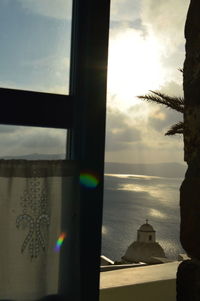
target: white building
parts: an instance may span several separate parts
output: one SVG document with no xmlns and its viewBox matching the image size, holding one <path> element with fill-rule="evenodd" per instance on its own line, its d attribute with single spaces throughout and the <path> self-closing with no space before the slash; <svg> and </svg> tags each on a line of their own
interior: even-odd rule
<svg viewBox="0 0 200 301">
<path fill-rule="evenodd" d="M 157 241 L 156 243 L 156 232 L 153 228 L 148 222 L 146 219 L 146 223 L 141 226 L 137 231 L 137 241 L 134 241 L 127 249 L 125 254 L 122 258 L 123 262 L 128 263 L 144 262 L 150 264 L 151 264 L 168 261 L 167 260 L 163 249 Z"/>
</svg>

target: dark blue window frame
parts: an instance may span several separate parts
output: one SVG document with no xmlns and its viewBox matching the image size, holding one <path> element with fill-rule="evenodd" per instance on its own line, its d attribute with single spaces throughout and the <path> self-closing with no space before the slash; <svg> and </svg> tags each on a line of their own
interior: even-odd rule
<svg viewBox="0 0 200 301">
<path fill-rule="evenodd" d="M 26 91 L 0 88 L 0 97 L 2 108 L 0 115 L 0 123 L 5 124 L 59 128 L 68 129 L 68 137 L 67 158 L 78 161 L 80 171 L 85 170 L 91 171 L 97 175 L 100 184 L 94 189 L 90 190 L 80 186 L 79 196 L 80 217 L 77 223 L 79 234 L 78 249 L 76 241 L 75 245 L 74 258 L 71 258 L 72 262 L 70 270 L 65 270 L 65 259 L 63 259 L 63 268 L 61 272 L 60 289 L 65 296 L 69 290 L 71 293 L 71 300 L 79 301 L 98 300 L 99 292 L 99 273 L 101 242 L 102 208 L 103 204 L 103 185 L 104 163 L 105 131 L 106 101 L 106 85 L 108 46 L 109 18 L 110 0 L 73 0 L 71 59 L 70 84 L 70 91 L 69 95 L 61 95 Z M 72 280 L 71 287 L 67 287 L 69 274 Z"/>
</svg>

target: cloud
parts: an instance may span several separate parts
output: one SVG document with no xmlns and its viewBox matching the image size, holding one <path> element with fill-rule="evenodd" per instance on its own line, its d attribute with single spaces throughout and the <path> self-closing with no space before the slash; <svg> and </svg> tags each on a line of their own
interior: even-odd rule
<svg viewBox="0 0 200 301">
<path fill-rule="evenodd" d="M 40 59 L 34 59 L 30 61 L 24 61 L 23 64 L 27 69 L 32 70 L 32 73 L 35 75 L 36 81 L 26 85 L 23 88 L 28 90 L 46 92 L 50 93 L 67 94 L 69 93 L 69 75 L 70 59 L 64 56 L 51 55 L 51 56 L 39 58 Z M 37 75 L 41 73 L 41 69 L 44 74 L 48 76 L 42 78 L 42 80 L 38 80 Z"/>
<path fill-rule="evenodd" d="M 135 128 L 124 128 L 119 131 L 115 132 L 115 130 L 107 131 L 106 138 L 106 150 L 109 151 L 118 151 L 123 149 L 126 150 L 132 148 L 134 143 L 139 141 L 140 139 L 140 132 Z"/>
<path fill-rule="evenodd" d="M 149 116 L 148 125 L 152 128 L 159 132 L 164 133 L 174 124 L 175 124 L 178 122 L 183 120 L 183 116 L 179 113 L 166 108 L 167 109 L 163 109 L 159 108 L 161 109 L 156 110 L 153 114 Z"/>
<path fill-rule="evenodd" d="M 173 96 L 183 96 L 182 75 L 177 69 L 182 67 L 184 56 L 184 26 L 189 0 L 171 0 L 167 1 L 163 0 L 159 1 L 152 0 L 126 1 L 126 6 L 124 0 L 117 0 L 112 2 L 111 11 L 111 22 L 110 39 L 109 76 L 112 75 L 113 85 L 109 84 L 108 104 L 113 108 L 108 111 L 106 155 L 106 160 L 114 162 L 141 162 L 145 163 L 158 162 L 170 162 L 172 159 L 178 162 L 183 162 L 183 140 L 181 135 L 170 137 L 163 136 L 170 125 L 182 119 L 180 114 L 164 108 L 164 107 L 144 102 L 138 102 L 135 98 L 136 95 L 142 95 L 151 89 L 158 90 Z M 137 52 L 139 41 L 143 42 L 145 50 L 142 53 L 141 49 Z M 134 76 L 138 79 L 141 71 L 144 79 L 139 82 L 133 80 Z M 154 60 L 152 55 L 155 55 L 157 64 L 148 64 Z M 157 80 L 155 86 L 151 82 L 153 77 Z M 153 42 L 151 48 L 147 42 L 149 41 Z M 113 65 L 115 67 L 113 74 L 111 68 Z M 132 80 L 130 87 L 128 90 L 128 83 Z M 127 56 L 128 51 L 131 51 L 131 56 Z M 137 61 L 132 60 L 137 56 Z M 139 84 L 142 88 L 138 91 Z M 137 41 L 135 37 L 141 37 Z M 129 41 L 129 45 L 126 45 L 126 41 Z M 146 67 L 142 71 L 142 65 Z M 134 90 L 135 82 L 137 89 Z M 127 63 L 126 68 L 124 68 L 126 61 Z M 118 107 L 118 111 L 113 109 Z M 127 32 L 131 34 L 128 37 Z M 123 109 L 123 113 L 119 111 Z M 147 89 L 144 89 L 145 84 Z"/>
<path fill-rule="evenodd" d="M 114 0 L 116 1 L 111 1 L 110 20 L 110 40 L 112 39 L 121 32 L 123 33 L 124 30 L 133 29 L 137 30 L 143 35 L 145 35 L 146 31 L 146 29 L 141 20 L 139 12 L 140 10 L 140 0 L 134 0 L 136 1 L 128 0 Z"/>
<path fill-rule="evenodd" d="M 126 150 L 130 148 L 132 148 L 133 144 L 140 141 L 141 137 L 140 136 L 140 132 L 136 127 L 129 125 L 128 119 L 131 118 L 127 115 L 117 110 L 109 110 L 109 117 L 107 121 L 106 143 L 106 151 L 114 151 L 114 152 L 125 149 Z"/>
<path fill-rule="evenodd" d="M 178 69 L 183 68 L 184 58 L 185 60 L 185 53 L 184 46 L 183 44 L 179 46 L 181 47 L 176 47 L 171 55 L 170 50 L 168 54 L 162 54 L 166 51 L 163 52 L 162 50 L 161 60 L 163 68 L 165 69 L 167 74 L 166 79 L 166 81 L 174 81 L 180 84 L 182 83 L 182 74 L 180 74 L 178 73 Z M 171 49 L 170 47 L 168 48 Z"/>
<path fill-rule="evenodd" d="M 181 115 L 177 114 L 170 110 L 164 109 L 155 104 L 143 103 L 132 106 L 127 113 L 111 108 L 108 109 L 107 120 L 106 151 L 106 162 L 137 162 L 141 163 L 162 162 L 170 162 L 173 155 L 174 160 L 178 162 L 183 162 L 183 140 L 181 135 L 170 137 L 164 135 L 168 127 L 175 122 L 180 119 Z"/>
<path fill-rule="evenodd" d="M 25 89 L 24 87 L 20 86 L 16 82 L 8 80 L 0 80 L 0 87 L 2 88 L 17 89 L 22 88 L 20 89 Z"/>
<path fill-rule="evenodd" d="M 49 93 L 65 95 L 68 94 L 69 90 L 69 80 L 67 77 L 65 78 L 62 77 L 59 84 L 57 80 L 57 83 L 54 82 L 53 84 L 44 81 L 44 82 L 41 81 L 37 83 L 29 83 L 31 84 L 25 83 L 21 84 L 23 83 L 18 84 L 14 82 L 10 81 L 0 81 L 0 87 L 11 89 L 21 89 L 27 91 L 32 91 Z M 58 74 L 57 76 L 56 76 L 58 80 L 59 78 L 60 77 L 62 76 Z"/>
<path fill-rule="evenodd" d="M 38 149 L 46 149 L 57 148 L 54 146 L 66 144 L 65 143 L 66 137 L 63 135 L 66 135 L 66 131 L 64 130 L 49 129 L 45 128 L 40 128 L 28 127 L 24 129 L 24 131 L 25 135 L 21 136 L 20 146 L 25 147 L 30 149 L 34 149 L 34 147 Z"/>
<path fill-rule="evenodd" d="M 180 80 L 178 77 L 176 82 L 174 81 L 166 81 L 165 84 L 160 87 L 160 91 L 171 96 L 174 96 L 183 97 L 183 91 L 182 78 L 182 74 L 180 74 Z M 181 83 L 178 82 L 180 81 Z"/>
<path fill-rule="evenodd" d="M 131 106 L 135 101 L 135 97 L 144 93 L 146 93 L 151 89 L 155 89 L 164 84 L 166 77 L 166 73 L 164 68 L 162 68 L 160 46 L 156 39 L 152 38 L 151 36 L 145 37 L 141 31 L 133 29 L 120 30 L 120 31 L 110 38 L 109 50 L 108 73 L 108 91 L 111 96 L 115 95 L 115 101 L 119 108 L 126 108 Z M 114 103 L 113 99 L 109 96 L 108 100 Z"/>
<path fill-rule="evenodd" d="M 140 135 L 139 130 L 133 127 L 128 127 L 123 129 L 118 132 L 114 133 L 117 137 L 119 141 L 123 143 L 130 144 L 132 143 L 140 140 Z"/>
<path fill-rule="evenodd" d="M 183 114 L 159 104 L 153 103 L 148 103 L 149 108 L 148 121 L 148 126 L 159 132 L 164 133 L 174 124 L 178 122 L 183 120 Z M 182 85 L 177 84 L 176 82 L 170 81 L 171 82 L 167 82 L 163 85 L 159 91 L 173 97 L 173 96 L 182 97 L 183 97 L 183 90 Z"/>
<path fill-rule="evenodd" d="M 160 121 L 154 119 L 150 119 L 146 127 L 147 128 L 142 131 L 142 141 L 144 145 L 143 146 L 143 151 L 145 150 L 154 151 L 154 153 L 155 159 L 159 159 L 159 157 L 163 152 L 168 153 L 168 157 L 170 158 L 172 152 L 176 152 L 180 153 L 180 150 L 183 151 L 183 139 L 182 135 L 168 136 L 164 135 L 166 131 L 173 123 L 174 122 L 170 123 L 165 127 L 166 123 L 165 119 L 162 125 L 162 121 L 158 122 Z M 182 159 L 183 155 L 181 155 Z"/>
<path fill-rule="evenodd" d="M 189 0 L 162 0 L 158 1 L 152 0 L 112 0 L 111 16 L 110 45 L 120 36 L 120 44 L 116 43 L 114 51 L 117 55 L 113 64 L 116 68 L 113 73 L 115 77 L 120 79 L 112 85 L 126 90 L 122 98 L 118 89 L 110 92 L 112 98 L 110 105 L 118 104 L 119 100 L 127 104 L 123 112 L 108 108 L 106 144 L 106 154 L 110 161 L 127 162 L 141 162 L 170 161 L 173 153 L 173 159 L 182 160 L 182 145 L 181 137 L 164 137 L 165 129 L 175 121 L 177 116 L 171 111 L 143 103 L 133 106 L 135 95 L 144 93 L 144 82 L 148 83 L 147 89 L 158 89 L 171 95 L 177 95 L 181 90 L 181 83 L 182 79 L 178 80 L 179 73 L 176 69 L 180 67 L 184 55 L 183 46 L 184 42 L 183 29 Z M 35 152 L 50 153 L 65 152 L 66 133 L 47 129 L 25 128 L 0 128 L 0 136 L 1 140 L 0 155 L 12 153 L 16 155 Z M 70 1 L 62 0 L 17 0 L 21 5 L 27 17 L 33 17 L 42 22 L 46 22 L 53 27 L 57 24 L 60 29 L 60 23 L 64 24 L 63 20 L 71 20 L 71 6 Z M 53 86 L 47 83 L 46 77 L 42 71 L 39 77 L 37 70 L 47 70 L 50 66 L 48 59 L 50 52 L 45 55 L 35 56 L 32 64 L 23 67 L 30 67 L 34 74 L 30 81 L 31 88 L 25 77 L 20 81 L 24 83 L 23 88 L 36 90 L 62 93 L 65 89 L 65 85 L 62 79 L 64 68 L 68 67 L 65 62 L 51 82 Z M 58 60 L 51 59 L 53 75 L 57 70 Z M 12 82 L 3 82 L 9 86 L 16 87 L 11 77 Z M 50 44 L 45 42 L 41 33 L 41 43 L 48 46 Z M 39 87 L 34 82 L 34 75 L 38 79 Z M 152 78 L 155 78 L 156 85 L 151 84 Z M 47 39 L 58 35 L 48 34 Z M 141 83 L 136 82 L 141 73 Z M 146 65 L 146 58 L 153 65 Z M 131 40 L 131 44 L 126 43 L 126 39 Z M 153 55 L 155 55 L 157 64 L 155 64 Z M 37 53 L 41 53 L 39 45 Z M 138 90 L 139 84 L 143 90 Z M 37 32 L 33 26 L 33 33 Z M 55 42 L 51 45 L 59 45 Z M 117 67 L 121 64 L 121 70 Z M 54 54 L 55 50 L 50 47 Z M 140 43 L 143 48 L 139 48 Z M 23 54 L 23 63 L 25 59 Z"/>
<path fill-rule="evenodd" d="M 138 18 L 138 10 L 140 6 L 140 0 L 113 0 L 115 1 L 111 1 L 111 20 L 114 21 L 127 22 L 133 21 Z"/>
<path fill-rule="evenodd" d="M 167 1 L 163 0 L 158 1 L 150 0 L 142 0 L 141 3 L 140 13 L 140 17 L 142 24 L 146 29 L 146 36 L 148 36 L 155 39 L 160 46 L 159 53 L 160 51 L 160 63 L 162 67 L 165 72 L 165 76 L 166 80 L 176 80 L 177 76 L 177 69 L 182 68 L 185 55 L 184 46 L 185 42 L 184 37 L 184 27 L 186 19 L 186 16 L 190 0 L 171 0 Z"/>
<path fill-rule="evenodd" d="M 55 129 L 42 128 L 32 127 L 12 126 L 8 126 L 0 125 L 0 138 L 1 142 L 0 149 L 0 156 L 6 156 L 10 155 L 15 156 L 30 154 L 34 153 L 45 154 L 52 154 L 50 153 L 59 154 L 64 154 L 66 150 L 66 136 L 67 134 L 65 130 Z"/>
<path fill-rule="evenodd" d="M 142 145 L 143 146 L 133 149 L 129 149 L 125 151 L 124 150 L 120 150 L 117 152 L 106 152 L 106 162 L 112 162 L 133 163 L 141 163 L 145 164 L 163 162 L 176 162 L 183 163 L 183 144 L 181 140 L 180 139 L 179 143 L 174 144 L 174 147 L 169 150 L 164 148 L 158 149 L 155 147 L 150 148 L 146 148 Z"/>
<path fill-rule="evenodd" d="M 18 127 L 17 126 L 7 125 L 0 125 L 0 135 L 8 134 L 12 134 L 14 133 L 19 129 L 17 129 Z"/>
<path fill-rule="evenodd" d="M 190 0 L 176 0 L 178 1 L 171 0 L 165 1 L 167 0 L 160 0 L 155 2 L 155 0 L 142 0 L 141 5 L 141 18 L 143 23 L 148 29 L 149 33 L 151 33 L 158 37 L 162 44 L 167 45 L 167 52 L 172 51 L 179 45 L 183 43 L 184 37 L 184 26 L 186 18 L 186 15 Z"/>
<path fill-rule="evenodd" d="M 50 17 L 58 19 L 71 19 L 71 12 L 72 8 L 71 7 L 71 2 L 73 1 L 59 0 L 19 0 L 21 3 L 22 7 L 28 11 L 48 17 Z"/>
<path fill-rule="evenodd" d="M 55 6 L 62 8 L 60 10 L 63 14 L 63 7 L 70 1 L 65 1 L 27 0 L 22 0 L 10 1 L 6 0 L 4 4 L 0 3 L 0 22 L 2 30 L 0 34 L 1 46 L 1 60 L 0 81 L 8 84 L 1 84 L 2 87 L 6 87 L 17 88 L 47 92 L 60 92 L 57 88 L 52 91 L 52 87 L 62 86 L 66 88 L 65 95 L 68 91 L 70 51 L 70 37 L 71 35 L 70 22 L 63 19 L 47 18 L 42 15 L 42 7 L 44 12 L 50 15 L 50 8 L 53 15 L 57 14 Z M 40 12 L 33 14 L 39 6 L 41 8 Z M 61 88 L 61 93 L 65 89 Z"/>
</svg>

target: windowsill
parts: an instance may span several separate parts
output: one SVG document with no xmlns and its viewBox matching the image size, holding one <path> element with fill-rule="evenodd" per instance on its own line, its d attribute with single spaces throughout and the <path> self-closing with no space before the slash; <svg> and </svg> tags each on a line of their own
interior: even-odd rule
<svg viewBox="0 0 200 301">
<path fill-rule="evenodd" d="M 181 263 L 177 261 L 163 264 L 151 265 L 131 268 L 118 270 L 113 271 L 101 272 L 100 277 L 100 301 L 110 301 L 114 300 L 117 301 L 124 300 L 122 301 L 130 300 L 130 296 L 132 296 L 138 301 L 146 301 L 144 300 L 152 301 L 158 301 L 162 299 L 162 301 L 169 300 L 171 301 L 176 300 L 176 274 L 178 266 Z"/>
</svg>

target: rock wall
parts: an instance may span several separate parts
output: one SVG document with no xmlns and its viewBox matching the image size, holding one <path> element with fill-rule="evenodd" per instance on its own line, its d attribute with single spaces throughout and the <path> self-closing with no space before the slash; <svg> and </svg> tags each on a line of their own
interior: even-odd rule
<svg viewBox="0 0 200 301">
<path fill-rule="evenodd" d="M 198 160 L 198 163 L 200 162 L 200 158 L 198 159 L 200 150 L 200 137 L 199 133 L 200 127 L 200 0 L 191 0 L 187 16 L 185 27 L 186 49 L 186 55 L 184 65 L 184 70 L 183 74 L 184 80 L 184 84 L 185 114 L 184 118 L 185 124 L 184 141 L 185 145 L 185 159 L 188 164 L 193 160 Z"/>
<path fill-rule="evenodd" d="M 200 0 L 191 0 L 190 6 L 188 12 L 185 28 L 186 48 L 186 55 L 183 74 L 184 78 L 184 97 L 185 101 L 184 124 L 184 148 L 185 160 L 189 166 L 183 183 L 181 189 L 180 205 L 181 207 L 181 242 L 184 248 L 190 256 L 200 259 L 200 235 L 196 234 L 200 231 Z"/>
<path fill-rule="evenodd" d="M 188 169 L 180 190 L 180 211 L 181 215 L 180 236 L 180 240 L 183 247 L 191 259 L 180 264 L 177 275 L 177 301 L 189 301 L 200 300 L 200 216 L 200 0 L 191 0 L 187 16 L 185 27 L 186 49 L 186 54 L 183 73 L 184 81 L 184 97 L 185 101 L 184 124 L 184 158 L 188 165 Z"/>
</svg>

